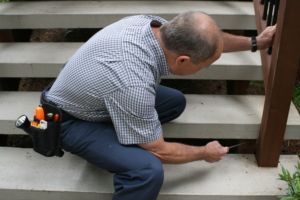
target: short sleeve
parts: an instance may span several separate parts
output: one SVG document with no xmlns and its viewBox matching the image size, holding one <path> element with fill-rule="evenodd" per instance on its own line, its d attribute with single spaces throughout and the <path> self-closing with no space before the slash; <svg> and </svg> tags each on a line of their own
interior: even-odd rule
<svg viewBox="0 0 300 200">
<path fill-rule="evenodd" d="M 126 145 L 133 144 L 138 144 L 147 143 L 159 139 L 161 135 L 162 131 L 161 124 L 158 118 L 157 112 L 155 108 L 155 90 L 151 88 L 137 87 L 128 87 L 121 90 L 116 91 L 108 95 L 104 98 L 105 104 L 114 125 L 117 135 L 119 142 Z"/>
</svg>

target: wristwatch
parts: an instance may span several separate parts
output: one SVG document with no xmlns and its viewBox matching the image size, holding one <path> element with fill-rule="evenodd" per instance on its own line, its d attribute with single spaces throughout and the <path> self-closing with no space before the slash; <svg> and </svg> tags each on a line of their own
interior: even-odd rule
<svg viewBox="0 0 300 200">
<path fill-rule="evenodd" d="M 257 50 L 257 41 L 256 36 L 252 36 L 251 39 L 251 52 L 256 52 Z"/>
</svg>

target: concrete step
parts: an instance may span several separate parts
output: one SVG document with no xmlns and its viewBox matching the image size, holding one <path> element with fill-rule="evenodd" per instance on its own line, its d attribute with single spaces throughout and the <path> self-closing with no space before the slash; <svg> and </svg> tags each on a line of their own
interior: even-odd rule
<svg viewBox="0 0 300 200">
<path fill-rule="evenodd" d="M 222 29 L 241 29 L 243 30 L 256 29 L 253 6 L 251 2 L 240 2 L 224 1 L 220 2 L 210 1 L 57 1 L 27 2 L 22 2 L 0 3 L 0 29 L 43 28 L 98 28 L 103 27 L 126 16 L 140 14 L 158 15 L 167 19 L 170 19 L 179 13 L 191 10 L 201 10 L 211 15 L 216 21 Z"/>
<path fill-rule="evenodd" d="M 83 43 L 0 43 L 0 77 L 56 77 L 58 74 L 62 66 L 75 52 Z M 226 53 L 210 67 L 202 70 L 196 74 L 188 76 L 175 76 L 165 77 L 165 78 L 188 79 L 205 79 L 228 80 L 262 80 L 261 60 L 259 53 L 251 53 L 249 50 L 244 52 Z"/>
<path fill-rule="evenodd" d="M 89 164 L 79 157 L 66 153 L 63 158 L 49 158 L 43 157 L 29 149 L 23 149 L 4 147 L 0 147 L 0 170 L 5 173 L 0 173 L 0 200 L 51 200 L 55 199 L 66 200 L 93 200 L 97 199 L 106 200 L 110 200 L 113 191 L 112 182 L 112 175 Z M 238 155 L 228 154 L 222 161 L 212 164 L 207 163 L 203 161 L 199 161 L 181 165 L 164 165 L 165 173 L 165 181 L 159 196 L 158 200 L 226 200 L 276 200 L 281 195 L 285 194 L 286 186 L 284 182 L 278 180 L 278 174 L 280 171 L 280 167 L 274 168 L 258 168 L 253 155 Z M 298 160 L 297 156 L 289 155 L 285 155 L 280 158 L 280 164 L 292 171 Z"/>
<path fill-rule="evenodd" d="M 186 95 L 187 101 L 187 107 L 183 114 L 175 120 L 163 126 L 165 138 L 212 138 L 235 139 L 256 139 L 258 136 L 262 113 L 264 100 L 264 96 L 248 95 L 243 96 L 211 95 Z M 32 115 L 35 107 L 38 105 L 40 93 L 38 92 L 0 92 L 0 134 L 25 134 L 14 126 L 16 118 L 22 114 L 27 114 L 32 120 Z M 292 103 L 290 110 L 286 130 L 285 139 L 300 139 L 300 116 Z"/>
</svg>

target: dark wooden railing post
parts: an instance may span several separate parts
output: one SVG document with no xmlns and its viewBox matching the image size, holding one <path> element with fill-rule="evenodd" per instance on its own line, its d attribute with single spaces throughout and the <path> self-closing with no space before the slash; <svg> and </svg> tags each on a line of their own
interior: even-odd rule
<svg viewBox="0 0 300 200">
<path fill-rule="evenodd" d="M 262 120 L 256 155 L 257 161 L 259 166 L 270 167 L 275 167 L 278 165 L 279 157 L 281 152 L 287 120 L 294 86 L 297 74 L 297 70 L 300 64 L 300 25 L 299 21 L 300 17 L 300 0 L 281 0 L 278 14 L 277 25 L 277 31 L 276 33 L 271 56 L 267 55 L 264 51 L 262 54 L 263 65 L 271 64 L 270 65 L 269 69 L 265 69 L 266 94 Z M 255 6 L 260 3 L 260 0 L 254 0 Z M 262 12 L 256 7 L 256 15 Z M 264 55 L 268 58 L 263 58 Z"/>
</svg>

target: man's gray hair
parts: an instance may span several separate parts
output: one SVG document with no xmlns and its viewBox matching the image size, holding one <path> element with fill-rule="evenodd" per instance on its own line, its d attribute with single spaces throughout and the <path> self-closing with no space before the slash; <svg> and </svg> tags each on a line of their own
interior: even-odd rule
<svg viewBox="0 0 300 200">
<path fill-rule="evenodd" d="M 212 40 L 211 37 L 208 37 L 208 33 L 204 30 L 198 27 L 196 22 L 195 15 L 198 13 L 205 14 L 201 12 L 187 12 L 179 15 L 174 18 L 170 21 L 164 24 L 161 28 L 161 32 L 162 40 L 166 48 L 171 51 L 177 54 L 181 55 L 183 54 L 191 57 L 192 62 L 196 64 L 200 62 L 200 61 L 204 61 L 212 56 L 216 50 L 217 45 L 217 41 Z"/>
</svg>

